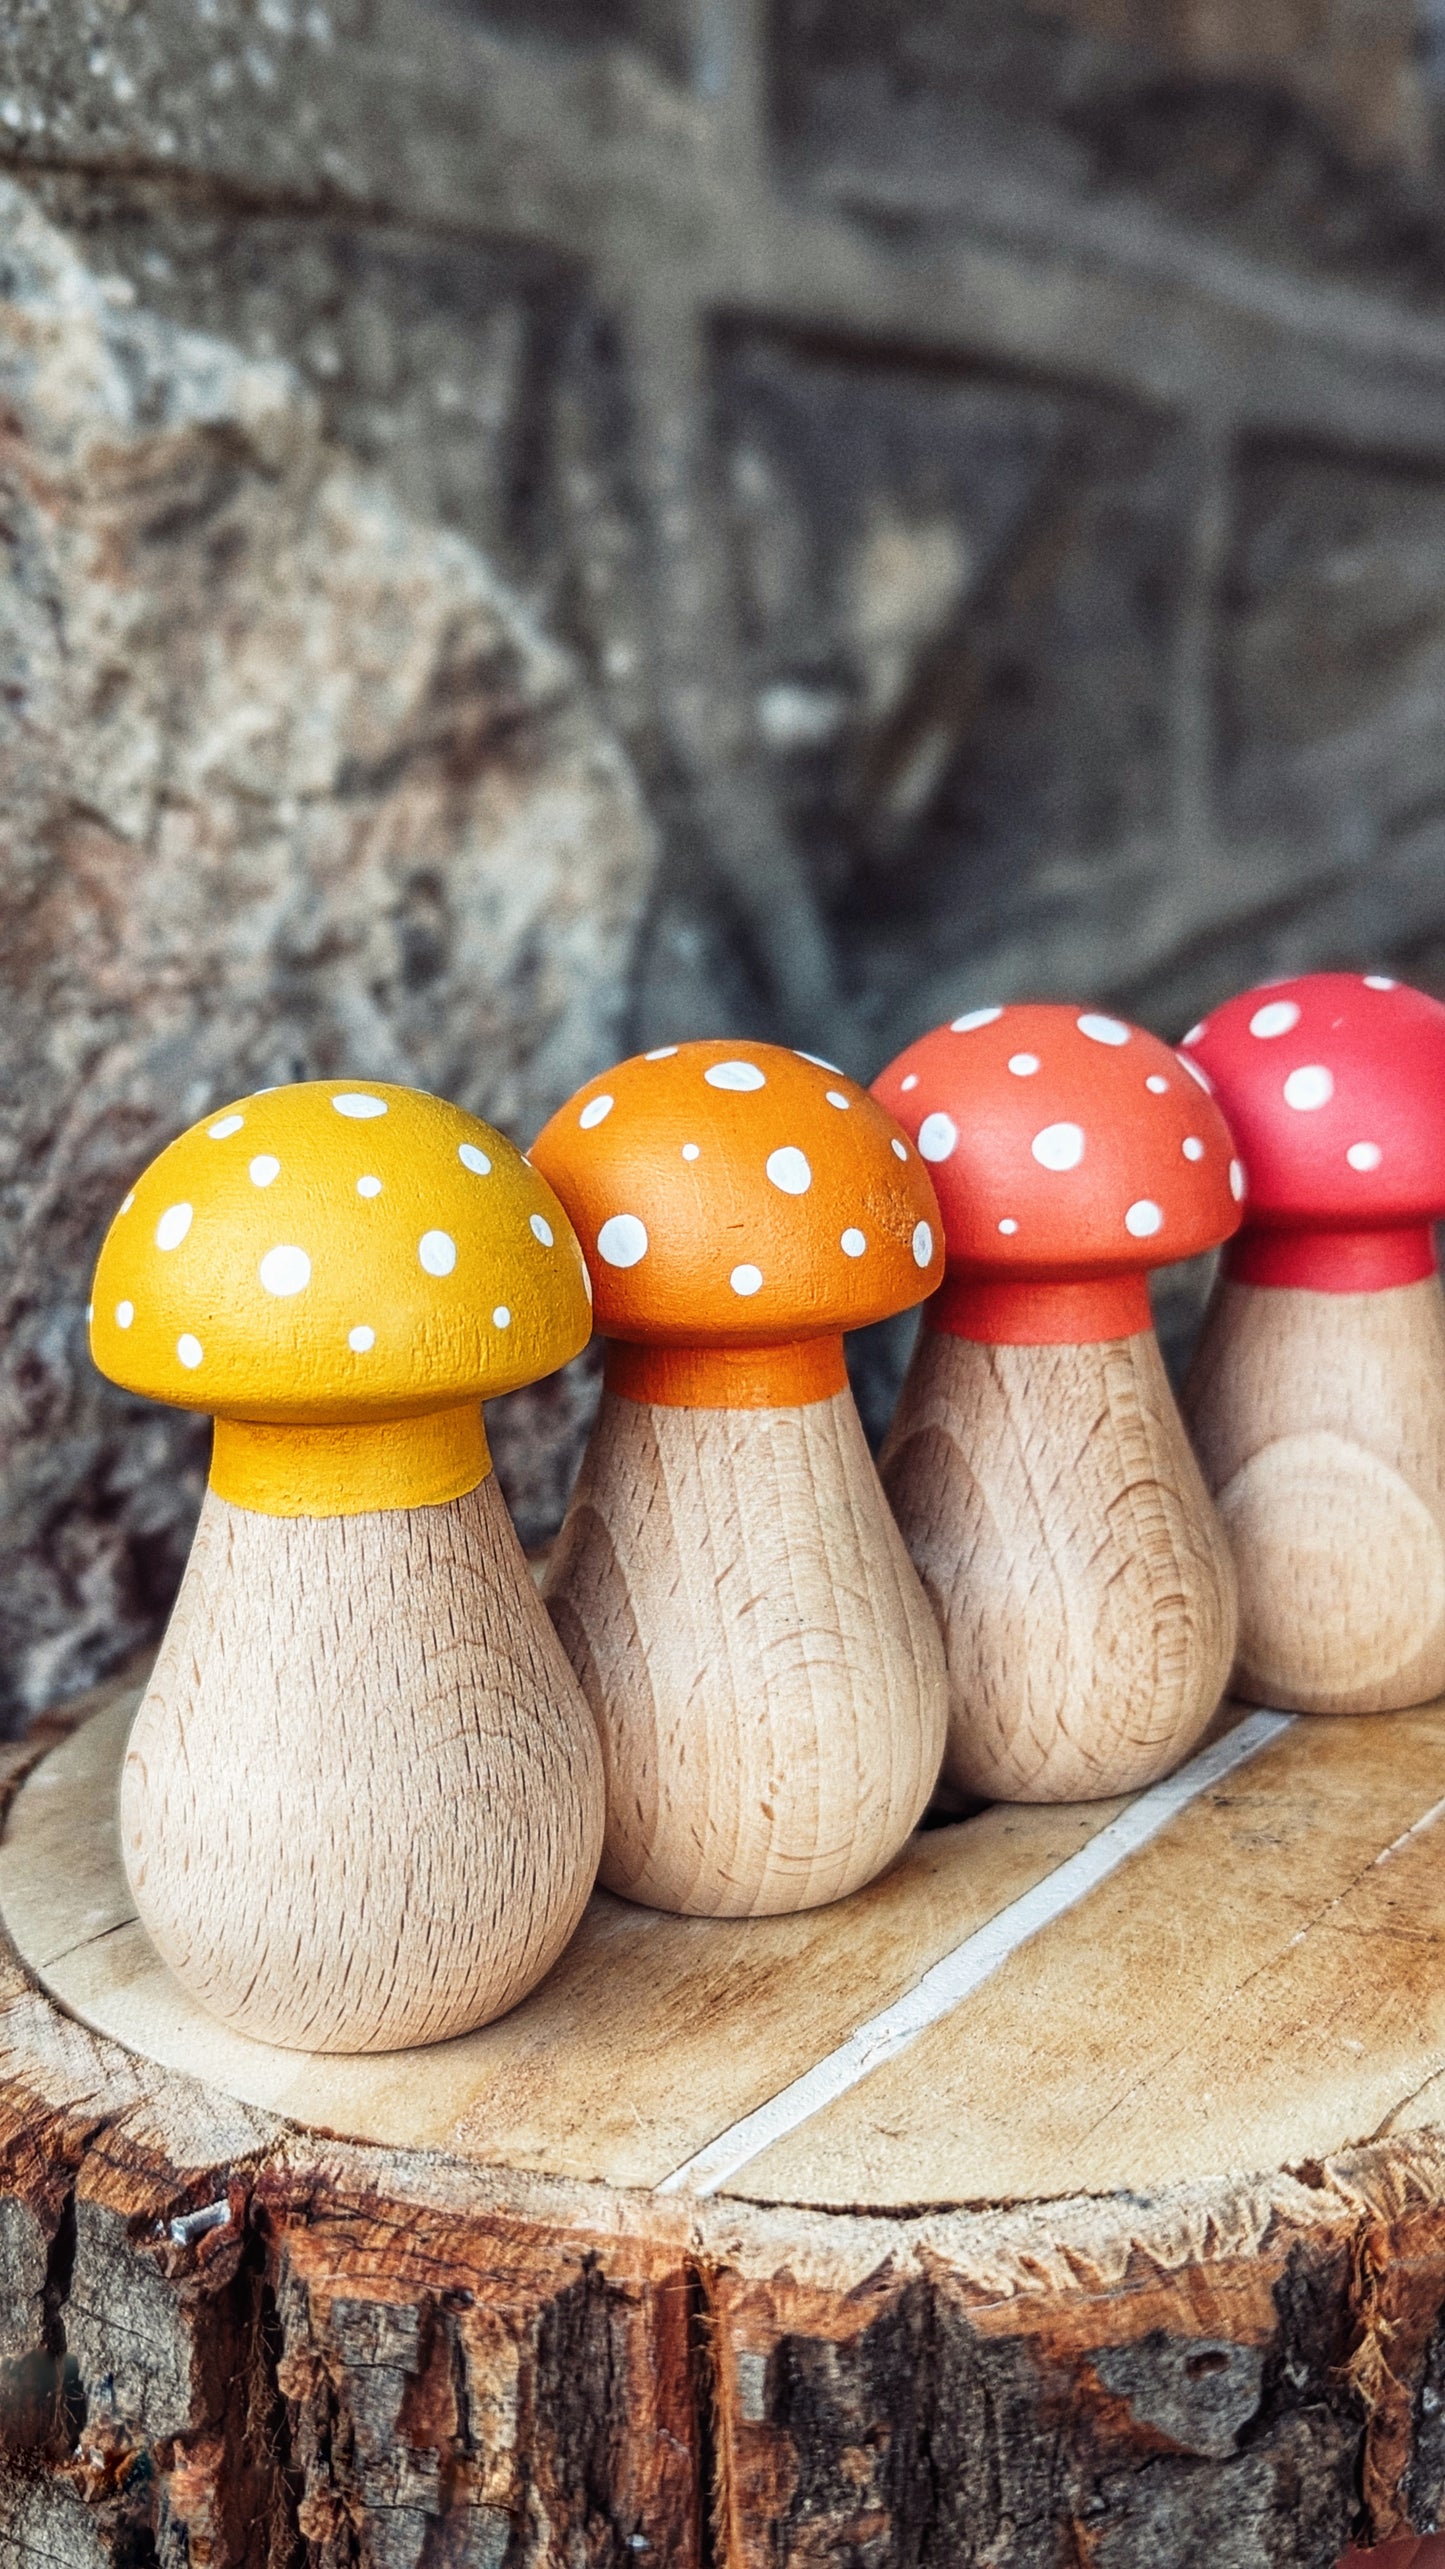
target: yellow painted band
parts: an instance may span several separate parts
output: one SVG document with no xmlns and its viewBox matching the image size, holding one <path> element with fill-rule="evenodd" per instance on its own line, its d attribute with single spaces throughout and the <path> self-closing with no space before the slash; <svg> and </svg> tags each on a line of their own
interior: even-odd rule
<svg viewBox="0 0 1445 2569">
<path fill-rule="evenodd" d="M 480 1405 L 475 1403 L 415 1416 L 357 1424 L 308 1426 L 267 1424 L 216 1417 L 209 1484 L 224 1500 L 251 1511 L 276 1516 L 336 1516 L 442 1505 L 476 1488 L 492 1469 Z"/>
</svg>

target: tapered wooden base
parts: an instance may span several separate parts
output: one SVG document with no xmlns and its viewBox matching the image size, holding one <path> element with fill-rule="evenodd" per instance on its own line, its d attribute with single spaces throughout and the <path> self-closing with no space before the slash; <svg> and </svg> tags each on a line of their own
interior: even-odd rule
<svg viewBox="0 0 1445 2569">
<path fill-rule="evenodd" d="M 1076 1801 L 1134 1790 L 1164 1774 L 1189 1752 L 1221 1697 L 1235 1642 L 1235 1584 L 1229 1554 L 1186 1439 L 1152 1332 L 1085 1346 L 989 1346 L 924 1328 L 881 1462 L 883 1484 L 944 1631 L 951 1709 L 943 1779 L 955 1793 L 1012 1801 Z"/>
<path fill-rule="evenodd" d="M 930 1612 L 884 1500 L 850 1393 L 787 1409 L 713 1410 L 648 1405 L 607 1393 L 544 1587 L 548 1605 L 601 1728 L 609 1789 L 602 1882 L 630 1899 L 691 1915 L 742 1916 L 808 1909 L 861 1887 L 893 1859 L 923 1812 L 939 1766 L 946 1712 L 942 1654 Z"/>
<path fill-rule="evenodd" d="M 1236 1689 L 1248 1698 L 1317 1713 L 1361 1713 L 1402 1708 L 1428 1700 L 1445 1688 L 1445 1297 L 1435 1278 L 1367 1295 L 1224 1283 L 1216 1291 L 1184 1396 L 1194 1439 L 1236 1555 L 1241 1607 Z"/>
<path fill-rule="evenodd" d="M 602 1773 L 594 1727 L 541 1605 L 494 1478 L 445 1506 L 324 1518 L 281 1518 L 245 1511 L 208 1492 L 178 1602 L 130 1739 L 121 1786 L 121 1845 L 140 1917 L 177 1980 L 233 2029 L 276 2044 L 318 2051 L 375 2051 L 438 2041 L 482 2024 L 514 2005 L 549 1968 L 573 1932 L 592 1885 L 602 1832 Z"/>
</svg>

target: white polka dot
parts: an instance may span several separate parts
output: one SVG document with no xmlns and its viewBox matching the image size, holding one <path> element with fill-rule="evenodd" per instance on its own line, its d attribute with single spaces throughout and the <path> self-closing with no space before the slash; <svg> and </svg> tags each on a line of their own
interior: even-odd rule
<svg viewBox="0 0 1445 2569">
<path fill-rule="evenodd" d="M 997 1227 L 1000 1233 L 1006 1236 L 1012 1236 L 1016 1234 L 1019 1226 L 1017 1220 L 1008 1216 L 1000 1220 Z"/>
<path fill-rule="evenodd" d="M 176 1354 L 181 1364 L 189 1370 L 194 1370 L 201 1364 L 203 1357 L 203 1349 L 196 1337 L 190 1333 L 183 1333 L 176 1343 Z"/>
<path fill-rule="evenodd" d="M 956 1124 L 943 1112 L 932 1112 L 924 1119 L 917 1136 L 918 1149 L 925 1161 L 936 1164 L 946 1160 L 955 1148 L 958 1136 Z"/>
<path fill-rule="evenodd" d="M 1243 1201 L 1246 1191 L 1246 1174 L 1242 1163 L 1237 1158 L 1230 1160 L 1229 1179 L 1232 1196 L 1236 1202 Z"/>
<path fill-rule="evenodd" d="M 1205 1145 L 1200 1137 L 1190 1135 L 1183 1140 L 1182 1147 L 1183 1154 L 1187 1160 L 1195 1163 L 1205 1156 Z"/>
<path fill-rule="evenodd" d="M 84 1317 L 86 1326 L 90 1327 L 94 1319 L 94 1304 L 91 1302 L 86 1304 Z"/>
<path fill-rule="evenodd" d="M 851 1259 L 855 1259 L 863 1255 L 867 1246 L 866 1238 L 863 1232 L 855 1227 L 850 1227 L 841 1234 L 840 1246 L 844 1254 Z"/>
<path fill-rule="evenodd" d="M 1151 1093 L 1158 1094 L 1167 1093 L 1169 1086 L 1167 1079 L 1156 1073 L 1148 1076 L 1146 1080 L 1146 1087 Z"/>
<path fill-rule="evenodd" d="M 348 1337 L 348 1346 L 351 1351 L 358 1354 L 370 1352 L 375 1344 L 375 1330 L 367 1325 L 358 1325 L 350 1330 Z"/>
<path fill-rule="evenodd" d="M 951 1021 L 951 1030 L 960 1033 L 974 1031 L 998 1021 L 1004 1012 L 1001 1006 L 989 1006 L 970 1011 Z"/>
<path fill-rule="evenodd" d="M 1047 1126 L 1034 1136 L 1030 1146 L 1032 1155 L 1039 1164 L 1055 1172 L 1064 1172 L 1074 1169 L 1084 1157 L 1085 1137 L 1083 1130 L 1075 1123 L 1064 1121 Z"/>
<path fill-rule="evenodd" d="M 133 1303 L 127 1298 L 116 1304 L 114 1316 L 116 1325 L 123 1330 L 129 1330 L 135 1317 Z"/>
<path fill-rule="evenodd" d="M 681 1148 L 681 1156 L 689 1162 L 694 1161 L 700 1156 L 700 1147 L 695 1143 L 686 1143 Z"/>
<path fill-rule="evenodd" d="M 1213 1084 L 1201 1065 L 1185 1057 L 1180 1064 L 1207 1094 L 1213 1095 Z"/>
<path fill-rule="evenodd" d="M 346 1092 L 334 1095 L 331 1102 L 335 1111 L 346 1118 L 357 1120 L 365 1120 L 383 1116 L 388 1112 L 387 1102 L 366 1093 Z"/>
<path fill-rule="evenodd" d="M 541 1245 L 549 1248 L 554 1245 L 554 1236 L 551 1226 L 542 1215 L 534 1213 L 529 1219 L 530 1228 L 534 1236 Z"/>
<path fill-rule="evenodd" d="M 602 1093 L 592 1099 L 582 1110 L 578 1119 L 581 1129 L 591 1130 L 601 1123 L 612 1110 L 615 1100 L 610 1093 Z"/>
<path fill-rule="evenodd" d="M 1130 1041 L 1130 1028 L 1121 1021 L 1102 1014 L 1086 1013 L 1076 1020 L 1078 1030 L 1091 1040 L 1110 1047 L 1121 1047 Z"/>
<path fill-rule="evenodd" d="M 1358 1142 L 1348 1147 L 1345 1157 L 1349 1166 L 1358 1172 L 1365 1173 L 1371 1172 L 1380 1166 L 1383 1155 L 1381 1147 L 1373 1142 Z"/>
<path fill-rule="evenodd" d="M 1330 1071 L 1321 1064 L 1311 1064 L 1293 1070 L 1284 1082 L 1283 1093 L 1286 1104 L 1296 1111 L 1315 1111 L 1328 1103 L 1334 1092 L 1334 1083 Z"/>
<path fill-rule="evenodd" d="M 732 1268 L 729 1281 L 734 1292 L 745 1298 L 759 1292 L 763 1282 L 762 1272 L 752 1263 L 743 1263 Z"/>
<path fill-rule="evenodd" d="M 512 1316 L 510 1308 L 504 1304 L 499 1304 L 492 1312 L 493 1325 L 500 1329 L 505 1330 L 510 1326 Z"/>
<path fill-rule="evenodd" d="M 671 1045 L 652 1049 L 645 1054 L 645 1059 L 653 1062 L 675 1057 L 678 1047 Z"/>
<path fill-rule="evenodd" d="M 249 1173 L 252 1183 L 261 1188 L 267 1188 L 280 1173 L 280 1160 L 271 1154 L 259 1154 L 250 1162 Z"/>
<path fill-rule="evenodd" d="M 704 1071 L 705 1082 L 717 1089 L 726 1091 L 749 1092 L 760 1089 L 766 1084 L 765 1075 L 755 1064 L 744 1060 L 728 1060 L 711 1066 Z"/>
<path fill-rule="evenodd" d="M 805 1051 L 798 1050 L 797 1057 L 825 1070 L 841 1075 L 841 1066 Z"/>
<path fill-rule="evenodd" d="M 766 1162 L 766 1174 L 772 1184 L 787 1195 L 800 1196 L 808 1191 L 812 1182 L 812 1170 L 804 1152 L 792 1146 L 786 1146 L 772 1151 Z"/>
<path fill-rule="evenodd" d="M 364 1198 L 371 1199 L 383 1192 L 383 1182 L 376 1175 L 368 1174 L 360 1177 L 356 1184 L 356 1192 Z"/>
<path fill-rule="evenodd" d="M 271 1248 L 261 1260 L 258 1273 L 264 1288 L 274 1296 L 289 1297 L 305 1289 L 311 1278 L 311 1260 L 305 1251 L 293 1245 L 282 1245 Z"/>
<path fill-rule="evenodd" d="M 649 1244 L 645 1226 L 636 1216 L 624 1213 L 610 1217 L 601 1227 L 597 1240 L 598 1254 L 611 1266 L 622 1269 L 631 1268 L 645 1255 Z"/>
<path fill-rule="evenodd" d="M 469 1172 L 480 1175 L 491 1174 L 492 1163 L 488 1155 L 477 1146 L 469 1142 L 458 1145 L 458 1156 L 462 1164 Z"/>
<path fill-rule="evenodd" d="M 444 1230 L 433 1229 L 423 1235 L 418 1246 L 418 1259 L 424 1270 L 435 1277 L 443 1277 L 451 1273 L 456 1266 L 457 1252 L 455 1242 Z"/>
<path fill-rule="evenodd" d="M 1255 1011 L 1249 1021 L 1249 1031 L 1255 1037 L 1266 1040 L 1275 1039 L 1291 1032 L 1299 1022 L 1301 1011 L 1297 1003 L 1290 1001 L 1279 1001 L 1266 1004 Z"/>
<path fill-rule="evenodd" d="M 594 1291 L 590 1272 L 584 1259 L 581 1259 L 581 1272 L 582 1280 L 589 1305 L 594 1302 Z"/>
<path fill-rule="evenodd" d="M 904 1076 L 900 1084 L 903 1092 L 910 1092 L 918 1086 L 918 1074 L 911 1073 Z"/>
<path fill-rule="evenodd" d="M 173 1250 L 184 1240 L 192 1224 L 193 1209 L 189 1201 L 170 1206 L 162 1215 L 156 1227 L 155 1240 L 157 1247 L 163 1251 Z"/>
<path fill-rule="evenodd" d="M 1183 1046 L 1192 1046 L 1198 1043 L 1205 1033 L 1208 1020 L 1196 1022 L 1188 1031 L 1181 1040 Z"/>
<path fill-rule="evenodd" d="M 933 1254 L 933 1236 L 930 1225 L 925 1221 L 919 1221 L 913 1231 L 911 1245 L 915 1263 L 921 1268 L 925 1268 L 930 1264 Z"/>
<path fill-rule="evenodd" d="M 133 1190 L 126 1196 L 119 1209 L 121 1214 L 126 1214 L 132 1209 L 135 1199 Z"/>
<path fill-rule="evenodd" d="M 219 1141 L 228 1138 L 243 1128 L 244 1118 L 238 1114 L 230 1114 L 208 1127 L 208 1136 Z"/>
<path fill-rule="evenodd" d="M 1399 985 L 1393 977 L 1377 975 L 1364 975 L 1363 980 L 1364 986 L 1375 991 L 1385 991 L 1393 989 Z"/>
<path fill-rule="evenodd" d="M 1007 1066 L 1011 1073 L 1020 1077 L 1027 1077 L 1036 1074 L 1041 1066 L 1039 1056 L 1029 1052 L 1020 1052 L 1010 1057 Z"/>
<path fill-rule="evenodd" d="M 1125 1215 L 1125 1227 L 1132 1236 L 1139 1238 L 1153 1237 L 1162 1228 L 1164 1216 L 1160 1205 L 1148 1199 L 1140 1199 L 1129 1205 Z"/>
<path fill-rule="evenodd" d="M 891 1140 L 891 1148 L 894 1155 L 901 1161 L 906 1161 L 908 1155 L 906 1143 L 896 1137 Z"/>
<path fill-rule="evenodd" d="M 845 1111 L 851 1111 L 851 1100 L 843 1094 L 831 1089 L 825 1092 L 826 1101 L 834 1108 Z"/>
</svg>

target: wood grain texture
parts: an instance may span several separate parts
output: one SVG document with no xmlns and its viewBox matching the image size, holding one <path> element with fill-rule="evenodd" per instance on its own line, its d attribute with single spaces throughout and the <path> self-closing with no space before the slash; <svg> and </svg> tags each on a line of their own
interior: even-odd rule
<svg viewBox="0 0 1445 2569">
<path fill-rule="evenodd" d="M 850 1393 L 789 1409 L 721 1411 L 659 1407 L 607 1393 L 543 1587 L 557 1629 L 599 1722 L 607 1771 L 607 1831 L 600 1878 L 610 1889 L 648 1905 L 695 1915 L 754 1916 L 811 1907 L 859 1889 L 896 1857 L 923 1812 L 939 1768 L 946 1713 L 943 1657 L 931 1614 L 884 1501 Z"/>
<path fill-rule="evenodd" d="M 208 1492 L 179 1598 L 130 1740 L 121 1785 L 121 1845 L 140 1917 L 177 1980 L 230 2027 L 271 2042 L 322 2051 L 386 2050 L 454 2036 L 508 2009 L 548 1970 L 578 1922 L 594 1877 L 602 1824 L 602 1771 L 593 1725 L 541 1605 L 494 1478 L 446 1506 L 327 1518 L 280 1518 L 244 1511 Z"/>
<path fill-rule="evenodd" d="M 1445 1296 L 1435 1279 L 1365 1295 L 1224 1282 L 1217 1287 L 1183 1396 L 1196 1446 L 1235 1554 L 1241 1587 L 1236 1689 L 1251 1699 L 1317 1713 L 1366 1713 L 1426 1702 L 1445 1688 Z"/>
<path fill-rule="evenodd" d="M 1177 1765 L 1205 1729 L 1224 1688 L 1235 1643 L 1235 1581 L 1230 1556 L 1185 1436 L 1152 1332 L 1083 1346 L 990 1346 L 924 1328 L 880 1463 L 884 1487 L 944 1632 L 949 1674 L 949 1727 L 943 1779 L 955 1793 L 1018 1801 L 1071 1801 L 1139 1789 Z"/>
</svg>

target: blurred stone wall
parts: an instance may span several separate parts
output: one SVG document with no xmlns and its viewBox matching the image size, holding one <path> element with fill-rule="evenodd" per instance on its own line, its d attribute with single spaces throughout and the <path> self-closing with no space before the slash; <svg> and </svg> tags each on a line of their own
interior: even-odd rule
<svg viewBox="0 0 1445 2569">
<path fill-rule="evenodd" d="M 528 1138 L 553 1103 L 620 1048 L 705 1030 L 781 1034 L 864 1074 L 940 1014 L 994 996 L 1083 994 L 1172 1032 L 1245 977 L 1352 959 L 1445 983 L 1445 208 L 1438 129 L 1445 7 L 1391 0 L 843 0 L 19 0 L 0 17 L 0 1118 L 0 1721 L 76 1688 L 153 1633 L 178 1578 L 205 1459 L 201 1432 L 102 1388 L 83 1354 L 85 1282 L 100 1230 L 133 1171 L 179 1124 L 248 1085 L 314 1071 L 414 1078 Z M 591 1397 L 587 1370 L 494 1412 L 498 1463 L 529 1540 L 555 1522 Z M 879 1418 L 900 1360 L 897 1334 L 861 1351 L 859 1390 Z"/>
</svg>

